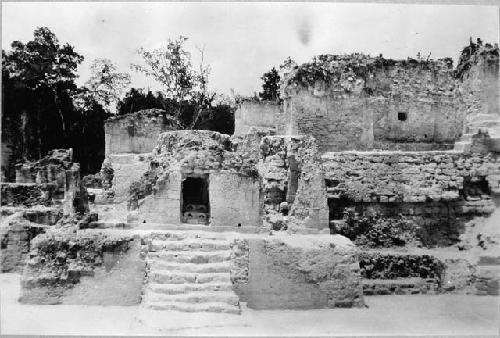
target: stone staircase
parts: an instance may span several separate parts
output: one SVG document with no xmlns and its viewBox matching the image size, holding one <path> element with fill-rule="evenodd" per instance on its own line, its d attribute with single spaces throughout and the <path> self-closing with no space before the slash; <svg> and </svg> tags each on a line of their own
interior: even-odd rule
<svg viewBox="0 0 500 338">
<path fill-rule="evenodd" d="M 148 252 L 146 257 L 147 275 L 143 296 L 143 303 L 146 307 L 157 310 L 173 310 L 187 312 L 212 312 L 240 314 L 239 298 L 233 291 L 230 276 L 230 259 L 231 253 L 230 242 L 222 237 L 215 234 L 201 234 L 190 231 L 183 232 L 154 234 L 147 240 Z"/>
<path fill-rule="evenodd" d="M 493 151 L 500 151 L 500 116 L 496 114 L 477 114 L 469 119 L 469 121 L 467 121 L 468 127 L 467 133 L 462 135 L 461 139 L 455 143 L 454 149 L 459 151 L 463 151 L 468 152 L 472 141 L 472 136 L 480 131 L 483 132 L 487 132 L 491 139 L 491 146 Z"/>
</svg>

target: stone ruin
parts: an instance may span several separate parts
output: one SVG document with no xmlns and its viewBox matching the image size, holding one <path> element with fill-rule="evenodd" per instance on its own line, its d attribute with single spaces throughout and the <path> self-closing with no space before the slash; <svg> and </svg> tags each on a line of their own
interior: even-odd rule
<svg viewBox="0 0 500 338">
<path fill-rule="evenodd" d="M 165 111 L 151 110 L 112 118 L 106 122 L 106 157 L 100 173 L 79 180 L 77 164 L 71 163 L 71 152 L 56 151 L 38 162 L 18 166 L 15 183 L 2 183 L 2 240 L 2 252 L 9 269 L 23 269 L 21 301 L 26 303 L 142 305 L 157 310 L 240 312 L 240 301 L 255 309 L 363 307 L 363 296 L 391 294 L 428 294 L 445 293 L 498 295 L 500 191 L 500 113 L 498 107 L 498 46 L 477 43 L 466 48 L 455 70 L 450 59 L 430 60 L 417 59 L 393 60 L 359 54 L 318 56 L 313 62 L 284 69 L 281 78 L 281 103 L 244 101 L 235 114 L 235 135 L 199 130 L 181 130 Z M 131 278 L 117 291 L 105 285 L 120 273 Z M 82 285 L 103 289 L 106 293 L 82 291 Z"/>
</svg>

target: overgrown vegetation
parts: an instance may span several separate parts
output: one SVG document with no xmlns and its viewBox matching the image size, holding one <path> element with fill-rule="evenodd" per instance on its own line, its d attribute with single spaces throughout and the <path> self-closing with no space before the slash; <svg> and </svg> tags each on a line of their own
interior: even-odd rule
<svg viewBox="0 0 500 338">
<path fill-rule="evenodd" d="M 336 229 L 338 233 L 345 236 L 354 241 L 357 245 L 365 247 L 383 247 L 404 246 L 418 243 L 417 235 L 418 231 L 418 226 L 410 220 L 401 216 L 397 218 L 384 218 L 376 216 L 363 216 L 359 217 L 349 210 L 346 214 L 346 221 L 343 227 Z"/>
<path fill-rule="evenodd" d="M 487 43 L 483 46 L 481 39 L 477 39 L 476 43 L 473 42 L 471 37 L 470 40 L 469 45 L 464 48 L 461 53 L 455 72 L 455 77 L 463 81 L 464 74 L 470 69 L 476 54 L 479 53 L 483 56 L 487 63 L 487 66 L 493 68 L 496 73 L 498 73 L 499 63 L 498 65 L 499 52 L 498 45 L 493 46 L 493 45 Z"/>
<path fill-rule="evenodd" d="M 77 67 L 83 60 L 83 56 L 76 52 L 74 47 L 68 44 L 61 44 L 53 33 L 45 27 L 35 29 L 33 39 L 25 44 L 14 40 L 9 51 L 2 51 L 2 136 L 2 142 L 11 148 L 13 161 L 7 173 L 13 174 L 13 167 L 17 161 L 41 159 L 50 149 L 61 148 L 73 148 L 76 161 L 81 163 L 82 173 L 97 172 L 104 157 L 104 120 L 108 117 L 105 111 L 86 88 L 78 88 L 75 83 Z M 74 104 L 77 100 L 81 105 Z"/>
<path fill-rule="evenodd" d="M 187 39 L 181 36 L 176 40 L 169 40 L 166 46 L 152 51 L 138 50 L 144 61 L 143 65 L 133 65 L 134 69 L 145 74 L 162 85 L 162 91 L 155 94 L 132 88 L 123 98 L 124 91 L 130 84 L 130 74 L 119 72 L 111 60 L 99 58 L 92 62 L 90 77 L 81 88 L 76 85 L 77 69 L 84 59 L 71 45 L 61 43 L 49 28 L 44 27 L 35 29 L 33 39 L 25 44 L 19 41 L 13 41 L 10 50 L 2 50 L 2 141 L 7 147 L 10 155 L 9 168 L 3 168 L 9 181 L 14 180 L 15 164 L 23 161 L 40 159 L 52 149 L 61 148 L 73 148 L 75 161 L 80 163 L 82 175 L 97 173 L 105 156 L 104 145 L 104 122 L 117 107 L 117 114 L 133 113 L 143 109 L 160 108 L 175 116 L 184 129 L 207 129 L 229 134 L 234 133 L 234 105 L 220 95 L 207 89 L 210 67 L 204 64 L 204 50 L 200 48 L 201 62 L 197 68 L 192 65 L 191 58 L 184 45 Z"/>
</svg>

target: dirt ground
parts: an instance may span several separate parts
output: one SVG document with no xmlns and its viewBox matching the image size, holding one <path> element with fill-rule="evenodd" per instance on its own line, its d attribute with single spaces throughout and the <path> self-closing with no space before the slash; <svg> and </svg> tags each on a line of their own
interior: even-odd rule
<svg viewBox="0 0 500 338">
<path fill-rule="evenodd" d="M 299 311 L 280 310 L 276 311 L 256 311 L 244 307 L 241 315 L 203 313 L 199 314 L 148 310 L 138 306 L 41 305 L 22 305 L 16 302 L 20 291 L 19 274 L 0 274 L 0 334 L 73 335 L 221 335 L 231 336 L 242 335 L 279 336 L 332 335 L 401 335 L 405 334 L 422 335 L 499 335 L 499 298 L 491 296 L 436 295 L 394 296 L 378 296 L 366 297 L 367 309 L 330 309 Z"/>
</svg>

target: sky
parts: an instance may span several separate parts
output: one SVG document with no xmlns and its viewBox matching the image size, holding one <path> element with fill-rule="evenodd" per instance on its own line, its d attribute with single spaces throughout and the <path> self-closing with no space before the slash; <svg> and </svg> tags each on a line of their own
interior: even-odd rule
<svg viewBox="0 0 500 338">
<path fill-rule="evenodd" d="M 88 78 L 90 62 L 96 58 L 109 58 L 115 63 L 120 71 L 131 73 L 133 87 L 156 90 L 160 87 L 152 80 L 131 70 L 129 64 L 141 62 L 137 48 L 151 49 L 164 45 L 169 38 L 174 39 L 180 35 L 188 37 L 187 49 L 191 52 L 195 65 L 199 60 L 199 54 L 196 47 L 203 48 L 205 61 L 211 66 L 210 89 L 227 94 L 232 90 L 243 95 L 249 95 L 261 89 L 261 77 L 263 73 L 278 65 L 289 55 L 299 63 L 308 61 L 315 55 L 360 52 L 398 59 L 431 54 L 431 58 L 452 57 L 456 61 L 461 50 L 468 42 L 470 37 L 480 37 L 484 42 L 499 43 L 499 14 L 497 6 L 379 4 L 350 3 L 314 3 L 218 2 L 210 3 L 178 2 L 70 2 L 3 2 L 2 7 L 2 48 L 7 50 L 14 39 L 24 42 L 32 40 L 34 28 L 42 26 L 49 27 L 62 43 L 69 42 L 85 59 L 78 71 L 80 76 L 77 82 L 82 85 Z"/>
</svg>

